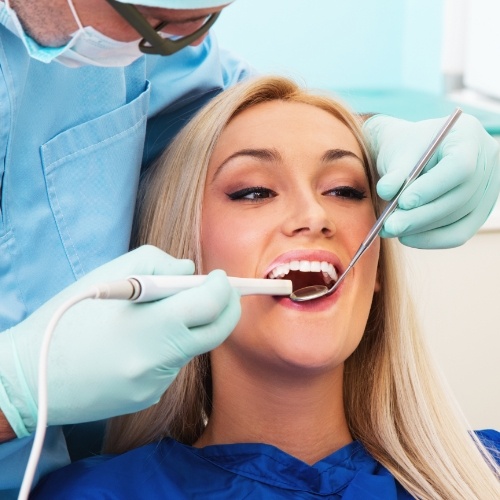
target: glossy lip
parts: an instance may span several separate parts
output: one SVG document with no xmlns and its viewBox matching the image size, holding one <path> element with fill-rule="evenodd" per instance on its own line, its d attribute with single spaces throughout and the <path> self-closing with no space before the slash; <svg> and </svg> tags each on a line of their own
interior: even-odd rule
<svg viewBox="0 0 500 500">
<path fill-rule="evenodd" d="M 272 269 L 282 264 L 288 263 L 295 260 L 324 261 L 332 264 L 335 268 L 339 276 L 343 273 L 344 267 L 337 255 L 329 251 L 314 249 L 300 249 L 287 252 L 277 257 L 267 268 L 263 277 L 266 278 Z M 279 304 L 285 307 L 297 310 L 315 312 L 324 310 L 329 308 L 332 304 L 336 302 L 341 294 L 344 283 L 341 283 L 338 288 L 333 294 L 314 300 L 303 302 L 294 302 L 288 297 L 273 297 Z"/>
</svg>

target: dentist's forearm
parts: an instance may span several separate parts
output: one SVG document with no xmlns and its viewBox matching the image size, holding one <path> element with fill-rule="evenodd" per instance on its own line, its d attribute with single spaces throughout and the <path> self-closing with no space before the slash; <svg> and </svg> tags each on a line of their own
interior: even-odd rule
<svg viewBox="0 0 500 500">
<path fill-rule="evenodd" d="M 16 437 L 16 436 L 12 428 L 2 412 L 0 410 L 0 443 L 8 441 Z"/>
</svg>

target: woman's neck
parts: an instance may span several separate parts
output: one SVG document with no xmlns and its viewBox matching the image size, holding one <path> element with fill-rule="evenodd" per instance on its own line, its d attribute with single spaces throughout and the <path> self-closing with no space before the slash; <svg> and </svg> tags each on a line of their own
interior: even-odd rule
<svg viewBox="0 0 500 500">
<path fill-rule="evenodd" d="M 286 374 L 266 371 L 244 366 L 239 361 L 237 367 L 228 363 L 218 364 L 219 370 L 213 370 L 213 410 L 207 428 L 195 446 L 200 447 L 215 444 L 248 443 L 264 443 L 274 445 L 289 454 L 311 465 L 352 441 L 344 413 L 342 393 L 342 365 L 334 372 L 309 374 L 290 371 Z"/>
</svg>

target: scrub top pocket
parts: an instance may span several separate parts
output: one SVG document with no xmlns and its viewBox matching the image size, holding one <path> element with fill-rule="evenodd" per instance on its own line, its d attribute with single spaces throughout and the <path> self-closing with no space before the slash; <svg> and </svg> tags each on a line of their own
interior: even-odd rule
<svg viewBox="0 0 500 500">
<path fill-rule="evenodd" d="M 75 278 L 79 278 L 94 268 L 127 251 L 128 247 L 144 144 L 150 89 L 149 83 L 144 92 L 131 102 L 102 116 L 63 132 L 40 147 L 48 199 L 61 241 Z"/>
</svg>

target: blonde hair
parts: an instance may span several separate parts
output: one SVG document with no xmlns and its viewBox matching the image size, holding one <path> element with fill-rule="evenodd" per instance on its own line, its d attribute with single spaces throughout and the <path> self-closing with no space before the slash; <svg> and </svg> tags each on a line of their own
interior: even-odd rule
<svg viewBox="0 0 500 500">
<path fill-rule="evenodd" d="M 499 470 L 490 454 L 468 427 L 459 410 L 445 389 L 417 328 L 411 304 L 402 282 L 393 241 L 382 239 L 379 263 L 380 290 L 374 297 L 364 335 L 357 349 L 345 363 L 344 394 L 346 416 L 352 436 L 361 442 L 372 456 L 388 469 L 405 488 L 417 498 L 470 499 L 500 498 Z M 177 258 L 192 258 L 199 270 L 203 269 L 200 238 L 202 199 L 209 159 L 220 135 L 232 118 L 245 109 L 263 102 L 275 100 L 306 103 L 329 112 L 345 124 L 353 133 L 361 147 L 374 200 L 376 173 L 357 118 L 341 104 L 330 97 L 306 91 L 290 80 L 280 77 L 261 77 L 235 86 L 221 94 L 204 107 L 180 133 L 158 161 L 147 173 L 141 184 L 134 233 L 134 245 L 154 244 Z M 211 412 L 211 379 L 209 354 L 195 358 L 185 366 L 157 405 L 138 413 L 112 419 L 108 428 L 105 451 L 119 453 L 168 436 L 190 445 L 200 437 Z"/>
</svg>

